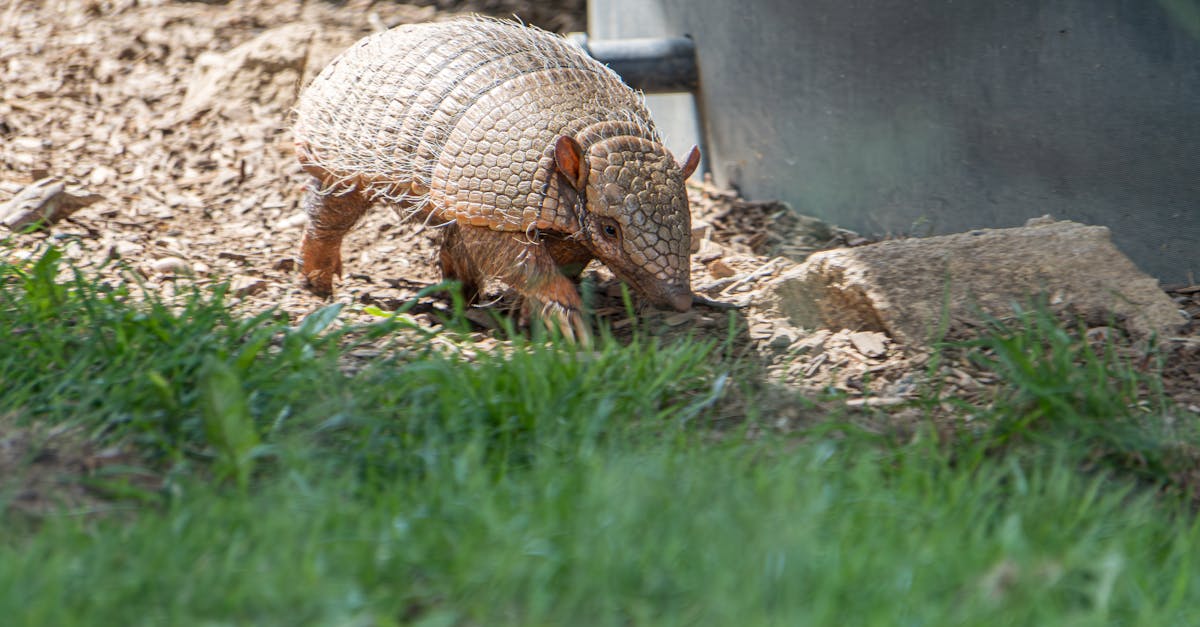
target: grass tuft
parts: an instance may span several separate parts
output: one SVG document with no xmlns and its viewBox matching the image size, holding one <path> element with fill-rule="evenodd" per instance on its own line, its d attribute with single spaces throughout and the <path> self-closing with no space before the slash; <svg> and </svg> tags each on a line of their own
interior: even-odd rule
<svg viewBox="0 0 1200 627">
<path fill-rule="evenodd" d="M 28 268 L 0 263 L 0 320 L 10 332 L 0 339 L 0 378 L 6 387 L 0 402 L 0 413 L 13 413 L 25 420 L 54 423 L 83 419 L 98 432 L 114 438 L 132 438 L 153 458 L 178 462 L 191 455 L 203 454 L 209 439 L 204 410 L 206 388 L 210 406 L 234 386 L 223 386 L 216 393 L 205 383 L 217 375 L 239 378 L 245 390 L 271 385 L 282 393 L 268 397 L 250 394 L 242 407 L 260 429 L 291 404 L 299 401 L 306 387 L 334 366 L 338 335 L 320 333 L 338 313 L 336 309 L 321 310 L 296 327 L 289 327 L 287 317 L 270 311 L 246 319 L 233 315 L 226 302 L 227 284 L 206 291 L 194 286 L 181 297 L 167 303 L 155 291 L 139 287 L 132 275 L 129 283 L 113 286 L 94 283 L 77 270 L 61 268 L 61 252 L 50 247 Z M 58 281 L 64 272 L 70 279 Z"/>
<path fill-rule="evenodd" d="M 1110 337 L 1090 342 L 1084 328 L 1070 329 L 1043 306 L 1016 309 L 1013 318 L 991 321 L 980 338 L 951 345 L 951 350 L 964 351 L 976 366 L 999 380 L 990 407 L 979 413 L 972 430 L 982 453 L 1044 451 L 1069 452 L 1087 467 L 1098 467 L 1125 473 L 1168 489 L 1195 495 L 1200 493 L 1200 429 L 1195 415 L 1176 411 L 1163 394 L 1154 367 L 1153 348 L 1137 351 L 1137 360 L 1130 355 L 1135 351 Z"/>
</svg>

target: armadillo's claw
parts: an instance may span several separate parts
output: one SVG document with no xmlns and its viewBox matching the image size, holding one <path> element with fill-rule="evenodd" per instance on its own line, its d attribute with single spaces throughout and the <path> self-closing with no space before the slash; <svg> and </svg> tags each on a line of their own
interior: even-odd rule
<svg viewBox="0 0 1200 627">
<path fill-rule="evenodd" d="M 303 286 L 317 296 L 323 297 L 327 297 L 331 296 L 333 291 L 332 282 L 332 278 L 330 275 L 317 272 L 303 274 Z"/>
<path fill-rule="evenodd" d="M 582 316 L 578 311 L 573 311 L 570 318 L 571 324 L 575 327 L 576 333 L 576 339 L 580 347 L 587 349 L 592 348 L 592 340 L 591 333 Z"/>
<path fill-rule="evenodd" d="M 548 303 L 542 307 L 541 316 L 543 322 L 549 329 L 558 331 L 566 341 L 579 345 L 584 348 L 590 348 L 592 344 L 591 333 L 581 313 L 578 309 L 566 307 L 557 303 Z"/>
</svg>

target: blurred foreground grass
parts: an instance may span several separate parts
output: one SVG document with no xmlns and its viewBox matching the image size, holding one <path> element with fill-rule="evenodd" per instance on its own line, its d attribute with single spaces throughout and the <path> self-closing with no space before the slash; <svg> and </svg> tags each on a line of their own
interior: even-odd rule
<svg viewBox="0 0 1200 627">
<path fill-rule="evenodd" d="M 1091 346 L 1039 311 L 1024 312 L 972 343 L 957 346 L 1003 381 L 987 407 L 959 406 L 965 420 L 934 425 L 933 414 L 954 400 L 938 398 L 935 384 L 915 405 L 932 416 L 913 438 L 866 433 L 838 410 L 808 431 L 781 433 L 751 428 L 770 408 L 755 408 L 753 369 L 731 361 L 717 340 L 665 344 L 646 336 L 624 345 L 602 337 L 595 352 L 515 337 L 509 349 L 462 359 L 410 341 L 361 368 L 345 368 L 345 355 L 358 345 L 402 337 L 399 318 L 367 327 L 338 327 L 336 308 L 323 309 L 297 323 L 271 311 L 248 319 L 232 314 L 223 289 L 197 290 L 171 303 L 71 271 L 51 248 L 37 257 L 0 266 L 0 429 L 66 428 L 98 446 L 120 443 L 137 452 L 137 467 L 112 470 L 96 487 L 101 499 L 124 507 L 107 515 L 85 515 L 68 507 L 32 516 L 17 506 L 21 482 L 0 476 L 0 616 L 13 625 L 181 624 L 326 625 L 797 625 L 1192 624 L 1200 603 L 1200 578 L 1193 560 L 1199 538 L 1191 495 L 1196 416 L 1179 413 L 1155 392 L 1154 381 L 1110 350 Z M 735 388 L 746 419 L 741 426 L 715 428 L 709 418 Z"/>
</svg>

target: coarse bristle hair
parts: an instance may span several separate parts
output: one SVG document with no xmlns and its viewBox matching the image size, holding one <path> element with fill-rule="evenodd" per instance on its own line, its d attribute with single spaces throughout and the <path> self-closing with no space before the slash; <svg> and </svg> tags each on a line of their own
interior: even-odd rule
<svg viewBox="0 0 1200 627">
<path fill-rule="evenodd" d="M 661 143 L 640 93 L 626 86 L 612 70 L 588 56 L 579 46 L 557 35 L 509 20 L 476 17 L 398 27 L 363 38 L 335 59 L 305 89 L 296 108 L 294 134 L 305 168 L 322 171 L 323 193 L 361 192 L 370 199 L 396 202 L 413 213 L 426 212 L 439 163 L 457 159 L 460 166 L 482 161 L 478 155 L 506 154 L 505 163 L 522 159 L 543 162 L 557 135 L 582 133 L 587 146 L 604 140 L 606 127 Z"/>
</svg>

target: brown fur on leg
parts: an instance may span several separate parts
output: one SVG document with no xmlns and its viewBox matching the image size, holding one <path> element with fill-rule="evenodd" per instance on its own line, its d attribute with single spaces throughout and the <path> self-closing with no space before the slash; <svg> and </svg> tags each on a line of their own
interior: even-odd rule
<svg viewBox="0 0 1200 627">
<path fill-rule="evenodd" d="M 372 204 L 357 191 L 339 195 L 335 193 L 321 194 L 319 181 L 314 178 L 305 193 L 303 206 L 310 219 L 302 240 L 300 266 L 305 285 L 318 296 L 329 296 L 333 291 L 333 275 L 342 275 L 341 244 L 344 236 Z"/>
<path fill-rule="evenodd" d="M 484 228 L 456 225 L 451 225 L 444 241 L 441 256 L 443 270 L 448 278 L 457 278 L 477 293 L 487 278 L 497 278 L 518 291 L 527 301 L 526 305 L 531 312 L 540 316 L 547 325 L 557 327 L 565 337 L 585 343 L 589 343 L 590 337 L 582 318 L 582 301 L 574 282 L 562 273 L 550 247 L 538 242 L 529 241 L 520 233 L 494 231 Z"/>
<path fill-rule="evenodd" d="M 480 298 L 487 277 L 481 274 L 479 267 L 474 263 L 463 240 L 460 227 L 456 224 L 450 224 L 441 228 L 442 236 L 442 242 L 439 254 L 439 260 L 444 280 L 458 280 L 462 286 L 462 293 L 468 305 L 474 304 Z"/>
<path fill-rule="evenodd" d="M 578 280 L 584 269 L 594 258 L 590 251 L 575 241 L 558 236 L 550 235 L 545 235 L 543 241 L 555 263 L 562 273 L 573 280 Z"/>
</svg>

